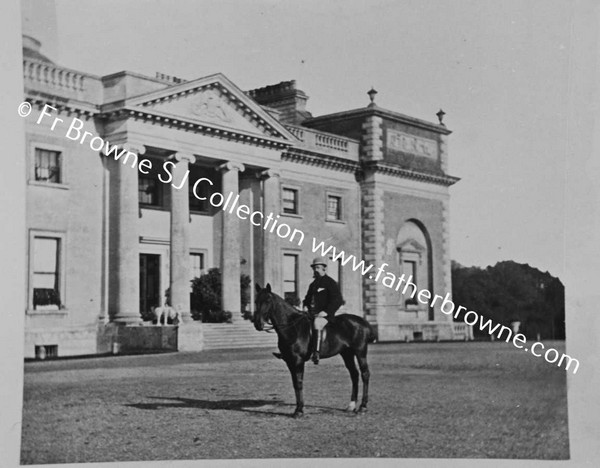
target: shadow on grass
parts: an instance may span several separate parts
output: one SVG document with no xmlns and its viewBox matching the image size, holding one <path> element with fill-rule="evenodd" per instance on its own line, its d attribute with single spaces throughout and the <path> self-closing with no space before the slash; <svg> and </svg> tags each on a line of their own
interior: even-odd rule
<svg viewBox="0 0 600 468">
<path fill-rule="evenodd" d="M 287 404 L 279 400 L 249 399 L 207 400 L 194 399 L 177 397 L 147 397 L 147 398 L 167 401 L 152 403 L 141 403 L 129 404 L 125 406 L 143 410 L 154 410 L 176 408 L 194 408 L 208 410 L 219 410 L 236 411 L 254 414 L 273 416 L 283 416 L 290 417 L 296 404 Z M 304 407 L 314 409 L 321 413 L 326 413 L 330 414 L 339 413 L 348 414 L 344 409 L 336 408 L 307 405 Z"/>
</svg>

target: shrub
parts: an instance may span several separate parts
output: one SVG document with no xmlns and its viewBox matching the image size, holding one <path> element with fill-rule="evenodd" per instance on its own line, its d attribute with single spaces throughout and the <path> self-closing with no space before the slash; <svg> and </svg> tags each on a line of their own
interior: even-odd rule
<svg viewBox="0 0 600 468">
<path fill-rule="evenodd" d="M 219 323 L 232 321 L 232 313 L 228 311 L 223 311 L 221 301 L 221 273 L 219 268 L 211 268 L 205 274 L 192 280 L 191 306 L 193 319 L 209 323 Z M 241 295 L 240 300 L 242 315 L 246 318 L 245 310 L 250 299 L 249 286 L 251 281 L 249 276 L 242 274 L 240 278 Z"/>
</svg>

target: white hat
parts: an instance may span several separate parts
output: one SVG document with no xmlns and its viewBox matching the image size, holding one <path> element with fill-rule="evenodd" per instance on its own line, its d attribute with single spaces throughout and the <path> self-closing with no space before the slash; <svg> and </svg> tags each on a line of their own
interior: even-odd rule
<svg viewBox="0 0 600 468">
<path fill-rule="evenodd" d="M 316 257 L 315 259 L 314 257 L 312 264 L 309 266 L 314 267 L 318 265 L 321 265 L 325 267 L 327 267 L 327 262 L 326 258 L 322 257 Z"/>
</svg>

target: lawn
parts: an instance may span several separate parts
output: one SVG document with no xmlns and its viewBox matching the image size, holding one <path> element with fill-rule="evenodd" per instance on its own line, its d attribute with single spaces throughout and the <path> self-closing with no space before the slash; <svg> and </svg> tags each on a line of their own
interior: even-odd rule
<svg viewBox="0 0 600 468">
<path fill-rule="evenodd" d="M 23 464 L 180 459 L 237 458 L 383 457 L 569 459 L 567 420 L 566 376 L 563 370 L 503 342 L 486 343 L 445 343 L 379 344 L 370 346 L 371 381 L 369 411 L 362 416 L 342 411 L 349 401 L 350 381 L 340 356 L 325 360 L 317 367 L 308 362 L 305 380 L 305 418 L 296 420 L 289 417 L 294 408 L 294 394 L 287 368 L 266 349 L 215 351 L 208 352 L 64 360 L 26 363 L 21 457 Z M 564 342 L 545 343 L 564 352 Z"/>
</svg>

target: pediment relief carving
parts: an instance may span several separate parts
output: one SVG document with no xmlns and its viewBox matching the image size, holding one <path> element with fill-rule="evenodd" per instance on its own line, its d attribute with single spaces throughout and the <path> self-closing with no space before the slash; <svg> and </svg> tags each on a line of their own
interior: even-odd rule
<svg viewBox="0 0 600 468">
<path fill-rule="evenodd" d="M 247 114 L 234 103 L 218 87 L 194 90 L 195 92 L 175 95 L 165 99 L 144 104 L 143 108 L 148 108 L 177 117 L 215 124 L 237 130 L 258 134 L 271 134 L 265 126 L 248 118 Z"/>
<path fill-rule="evenodd" d="M 223 75 L 217 74 L 183 83 L 129 99 L 125 104 L 132 111 L 138 109 L 149 117 L 164 122 L 195 124 L 223 137 L 238 135 L 240 140 L 262 142 L 269 141 L 275 144 L 292 144 L 295 140 L 294 136 L 279 122 Z"/>
</svg>

